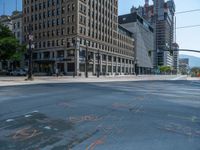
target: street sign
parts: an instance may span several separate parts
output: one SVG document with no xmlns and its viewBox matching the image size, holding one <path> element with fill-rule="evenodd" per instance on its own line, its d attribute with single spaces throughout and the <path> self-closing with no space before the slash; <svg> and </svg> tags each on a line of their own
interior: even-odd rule
<svg viewBox="0 0 200 150">
<path fill-rule="evenodd" d="M 29 40 L 32 41 L 33 41 L 33 35 L 29 35 Z"/>
</svg>

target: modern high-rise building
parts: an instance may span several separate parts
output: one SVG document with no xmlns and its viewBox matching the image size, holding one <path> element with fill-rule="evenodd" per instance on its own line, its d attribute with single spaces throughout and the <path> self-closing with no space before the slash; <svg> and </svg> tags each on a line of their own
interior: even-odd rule
<svg viewBox="0 0 200 150">
<path fill-rule="evenodd" d="M 154 49 L 154 31 L 152 26 L 142 17 L 136 12 L 134 13 L 132 13 L 119 16 L 119 24 L 127 29 L 133 33 L 136 40 L 135 41 L 135 63 L 137 67 L 138 73 L 139 74 L 149 74 L 153 72 L 153 69 L 156 63 L 155 62 L 155 52 L 153 51 Z"/>
<path fill-rule="evenodd" d="M 173 69 L 175 72 L 176 73 L 180 72 L 179 71 L 179 45 L 177 43 L 173 43 L 172 45 L 173 55 Z"/>
<path fill-rule="evenodd" d="M 144 7 L 141 7 L 137 8 L 133 7 L 131 10 L 131 12 L 135 12 L 136 11 L 142 16 L 146 19 L 154 26 L 155 30 L 155 42 L 156 46 L 155 48 L 157 52 L 157 65 L 160 66 L 173 66 L 173 57 L 171 53 L 168 51 L 172 49 L 172 45 L 174 41 L 174 20 L 175 8 L 175 4 L 173 0 L 168 0 L 166 3 L 165 0 L 153 0 L 154 5 L 149 5 L 149 0 L 145 0 L 145 4 Z"/>
<path fill-rule="evenodd" d="M 180 58 L 179 61 L 179 69 L 180 73 L 184 75 L 189 74 L 190 67 L 189 66 L 189 58 Z"/>
<path fill-rule="evenodd" d="M 23 12 L 24 38 L 27 43 L 28 41 L 28 36 L 30 32 L 34 37 L 34 41 L 35 47 L 33 56 L 34 62 L 34 71 L 38 73 L 54 73 L 56 69 L 68 75 L 83 75 L 88 70 L 90 75 L 95 75 L 99 72 L 106 75 L 111 74 L 129 74 L 133 72 L 134 68 L 134 39 L 131 32 L 118 25 L 118 0 L 57 0 L 23 0 Z M 86 56 L 88 56 L 88 61 L 87 61 Z"/>
</svg>

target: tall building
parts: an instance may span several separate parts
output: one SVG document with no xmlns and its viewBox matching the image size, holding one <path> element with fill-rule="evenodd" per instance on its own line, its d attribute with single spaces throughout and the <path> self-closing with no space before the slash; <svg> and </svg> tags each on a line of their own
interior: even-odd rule
<svg viewBox="0 0 200 150">
<path fill-rule="evenodd" d="M 135 64 L 137 64 L 139 74 L 150 74 L 153 70 L 154 65 L 155 67 L 155 52 L 153 51 L 154 49 L 154 34 L 153 27 L 142 17 L 136 12 L 135 13 L 127 14 L 119 16 L 119 24 L 127 29 L 133 33 L 136 40 L 135 41 L 135 57 L 136 59 Z"/>
<path fill-rule="evenodd" d="M 22 12 L 20 11 L 14 11 L 12 14 L 11 18 L 12 22 L 12 31 L 16 38 L 19 40 L 20 44 L 24 43 L 23 42 L 23 34 L 22 30 L 23 32 L 22 23 Z"/>
<path fill-rule="evenodd" d="M 172 45 L 174 41 L 174 20 L 175 8 L 175 4 L 173 0 L 168 0 L 170 1 L 165 2 L 165 0 L 153 0 L 154 4 L 153 5 L 149 5 L 149 0 L 145 0 L 145 4 L 144 7 L 141 7 L 137 8 L 133 7 L 131 10 L 131 12 L 135 12 L 136 11 L 146 19 L 154 26 L 155 30 L 155 41 L 156 45 L 155 49 L 157 50 L 157 65 L 160 66 L 164 66 L 162 65 L 169 66 L 173 66 L 173 57 L 171 53 L 168 51 L 172 49 Z"/>
<path fill-rule="evenodd" d="M 134 69 L 134 39 L 129 31 L 118 25 L 118 0 L 103 0 L 99 1 L 89 0 L 41 0 L 39 1 L 23 0 L 23 12 L 24 38 L 27 43 L 28 41 L 28 34 L 31 33 L 34 37 L 34 41 L 35 47 L 33 56 L 34 62 L 34 71 L 40 73 L 54 73 L 56 68 L 61 72 L 70 75 L 74 74 L 77 75 L 83 75 L 86 69 L 86 65 L 88 68 L 89 74 L 94 75 L 99 71 L 103 74 L 119 74 L 132 73 Z M 87 66 L 86 57 L 88 55 L 89 62 Z"/>
<path fill-rule="evenodd" d="M 23 41 L 22 26 L 22 12 L 20 11 L 14 11 L 11 16 L 5 15 L 0 16 L 0 23 L 1 23 L 5 26 L 6 26 L 12 31 L 15 36 L 20 42 L 21 44 Z"/>
<path fill-rule="evenodd" d="M 189 74 L 189 69 L 190 71 L 189 64 L 189 58 L 180 58 L 179 61 L 179 69 L 180 73 L 184 75 Z"/>
<path fill-rule="evenodd" d="M 172 45 L 173 53 L 173 68 L 175 72 L 175 73 L 179 73 L 179 45 L 177 43 L 173 43 Z"/>
<path fill-rule="evenodd" d="M 6 15 L 2 15 L 1 17 L 0 15 L 0 23 L 4 25 L 5 26 L 7 26 L 12 32 L 12 21 L 10 16 Z"/>
</svg>

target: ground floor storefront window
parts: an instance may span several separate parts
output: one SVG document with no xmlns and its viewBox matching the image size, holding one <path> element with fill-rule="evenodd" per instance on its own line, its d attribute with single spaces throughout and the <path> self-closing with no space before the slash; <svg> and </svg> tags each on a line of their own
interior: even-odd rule
<svg viewBox="0 0 200 150">
<path fill-rule="evenodd" d="M 93 64 L 88 64 L 88 72 L 93 72 Z"/>
<path fill-rule="evenodd" d="M 67 63 L 67 71 L 70 72 L 74 72 L 75 70 L 75 64 L 73 63 Z"/>
<path fill-rule="evenodd" d="M 80 70 L 80 72 L 85 72 L 85 64 L 83 63 L 81 63 L 79 68 Z"/>
<path fill-rule="evenodd" d="M 116 73 L 116 69 L 117 70 L 115 65 L 113 68 L 113 72 Z"/>
<path fill-rule="evenodd" d="M 112 66 L 108 66 L 108 72 L 112 72 Z"/>
<path fill-rule="evenodd" d="M 51 62 L 34 62 L 33 69 L 34 67 L 34 72 L 37 73 L 45 73 L 49 75 L 53 74 L 54 72 L 54 67 L 55 63 Z"/>
<path fill-rule="evenodd" d="M 58 63 L 57 66 L 57 68 L 60 73 L 64 73 L 64 63 Z"/>
</svg>

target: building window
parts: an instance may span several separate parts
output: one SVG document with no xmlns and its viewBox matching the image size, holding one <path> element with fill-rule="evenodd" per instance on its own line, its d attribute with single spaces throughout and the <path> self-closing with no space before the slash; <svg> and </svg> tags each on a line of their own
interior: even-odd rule
<svg viewBox="0 0 200 150">
<path fill-rule="evenodd" d="M 75 9 L 75 4 L 72 4 L 72 11 L 76 10 Z"/>
<path fill-rule="evenodd" d="M 61 23 L 64 24 L 65 24 L 65 18 L 62 18 Z"/>
</svg>

